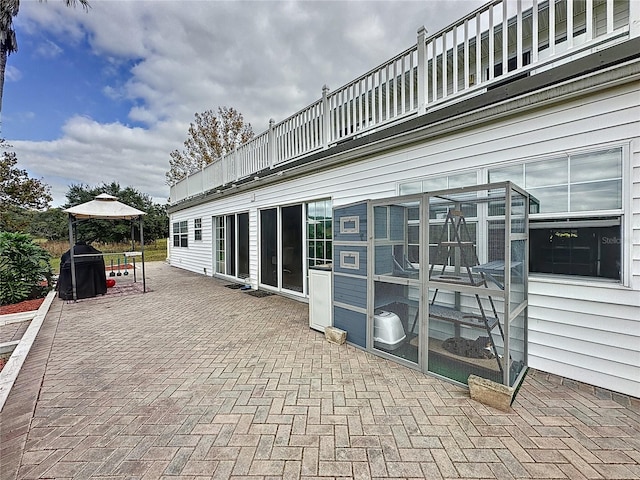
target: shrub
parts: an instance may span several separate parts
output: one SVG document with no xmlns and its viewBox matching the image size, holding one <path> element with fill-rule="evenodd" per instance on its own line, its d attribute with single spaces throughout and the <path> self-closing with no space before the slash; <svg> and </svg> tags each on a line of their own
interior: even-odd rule
<svg viewBox="0 0 640 480">
<path fill-rule="evenodd" d="M 0 305 L 17 303 L 21 301 L 43 297 L 51 288 L 51 280 L 52 274 L 49 262 L 50 256 L 48 252 L 33 242 L 32 238 L 28 234 L 18 233 L 0 232 Z"/>
</svg>

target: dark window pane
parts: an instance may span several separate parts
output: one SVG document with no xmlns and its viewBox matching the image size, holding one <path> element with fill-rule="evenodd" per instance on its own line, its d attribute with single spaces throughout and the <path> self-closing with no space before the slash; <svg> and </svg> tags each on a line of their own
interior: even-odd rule
<svg viewBox="0 0 640 480">
<path fill-rule="evenodd" d="M 238 215 L 238 269 L 237 276 L 240 278 L 244 278 L 249 277 L 249 213 L 243 213 Z"/>
<path fill-rule="evenodd" d="M 586 276 L 621 280 L 621 232 L 620 225 L 608 226 L 594 226 L 588 223 L 575 222 L 575 226 L 552 228 L 536 228 L 534 223 L 530 232 L 531 243 L 530 252 L 530 272 Z"/>
<path fill-rule="evenodd" d="M 235 253 L 236 249 L 235 218 L 235 215 L 231 215 L 226 217 L 226 246 L 227 250 L 226 254 L 227 264 L 227 274 L 232 275 L 236 275 L 235 265 L 236 261 L 236 257 Z"/>
<path fill-rule="evenodd" d="M 278 286 L 277 261 L 277 208 L 260 211 L 260 243 L 261 265 L 261 283 L 272 286 Z"/>
<path fill-rule="evenodd" d="M 282 286 L 287 289 L 302 292 L 303 286 L 302 239 L 303 228 L 302 221 L 302 204 L 282 208 Z M 322 245 L 322 242 L 316 242 L 316 246 Z"/>
</svg>

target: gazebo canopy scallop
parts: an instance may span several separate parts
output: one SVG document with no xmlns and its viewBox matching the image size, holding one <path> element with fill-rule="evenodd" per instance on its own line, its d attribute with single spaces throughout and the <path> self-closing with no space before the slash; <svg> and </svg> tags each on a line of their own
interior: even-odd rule
<svg viewBox="0 0 640 480">
<path fill-rule="evenodd" d="M 102 193 L 93 200 L 64 210 L 68 214 L 69 224 L 70 257 L 71 263 L 71 275 L 74 301 L 77 297 L 76 276 L 75 268 L 74 249 L 76 242 L 74 231 L 74 226 L 81 221 L 91 219 L 116 220 L 123 220 L 138 221 L 140 236 L 139 240 L 141 248 L 140 254 L 142 261 L 143 292 L 146 292 L 146 284 L 144 258 L 144 247 L 143 216 L 147 214 L 142 211 L 118 201 L 117 197 L 104 193 Z M 133 234 L 133 223 L 132 226 L 132 241 L 134 241 Z M 139 252 L 129 252 L 129 254 L 133 255 Z"/>
</svg>

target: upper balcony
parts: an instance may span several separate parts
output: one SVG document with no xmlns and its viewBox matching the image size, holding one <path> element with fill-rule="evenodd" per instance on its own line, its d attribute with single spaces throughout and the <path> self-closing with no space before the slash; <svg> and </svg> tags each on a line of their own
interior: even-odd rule
<svg viewBox="0 0 640 480">
<path fill-rule="evenodd" d="M 424 28 L 418 29 L 417 44 L 331 93 L 325 86 L 320 99 L 279 123 L 271 121 L 268 129 L 234 151 L 218 159 L 172 186 L 170 190 L 170 203 L 175 204 L 189 198 L 251 177 L 257 173 L 300 159 L 354 137 L 366 135 L 407 119 L 480 94 L 497 85 L 518 78 L 529 76 L 581 57 L 616 43 L 640 36 L 640 0 L 494 0 L 433 35 L 429 35 Z"/>
</svg>

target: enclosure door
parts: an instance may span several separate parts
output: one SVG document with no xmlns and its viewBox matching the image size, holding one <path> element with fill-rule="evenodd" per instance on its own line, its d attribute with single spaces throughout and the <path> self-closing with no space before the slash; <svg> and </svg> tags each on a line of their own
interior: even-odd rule
<svg viewBox="0 0 640 480">
<path fill-rule="evenodd" d="M 278 222 L 277 208 L 273 208 L 260 211 L 260 259 L 261 264 L 260 275 L 260 283 L 274 287 L 278 287 L 278 230 L 277 226 Z"/>
</svg>

